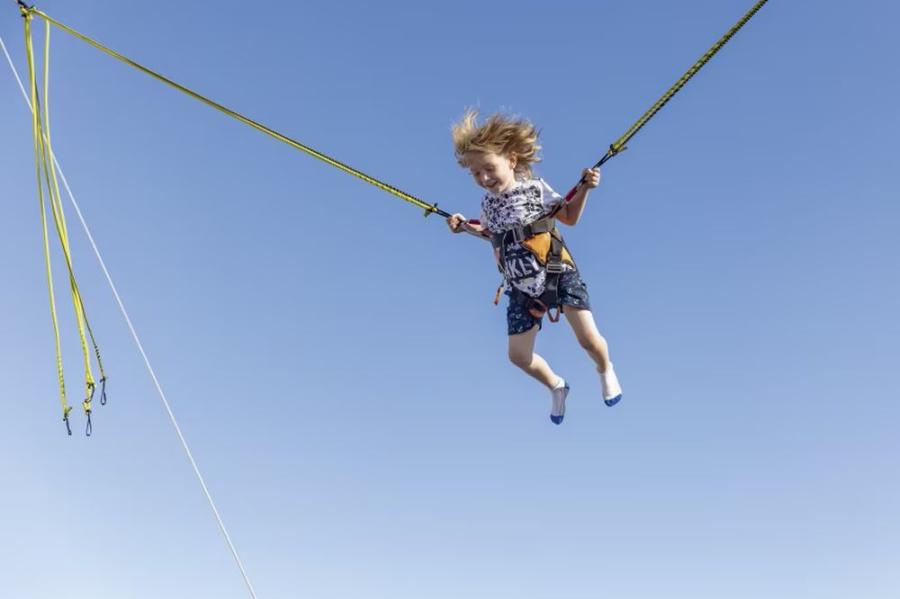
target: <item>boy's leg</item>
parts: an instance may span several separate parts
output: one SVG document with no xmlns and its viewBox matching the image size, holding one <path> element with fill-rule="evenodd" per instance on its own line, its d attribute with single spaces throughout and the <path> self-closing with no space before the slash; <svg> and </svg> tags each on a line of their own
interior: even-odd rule
<svg viewBox="0 0 900 599">
<path fill-rule="evenodd" d="M 605 372 L 610 362 L 608 346 L 606 341 L 599 332 L 596 325 L 592 314 L 590 310 L 566 305 L 564 309 L 564 313 L 580 344 L 595 363 L 599 372 Z"/>
<path fill-rule="evenodd" d="M 510 361 L 525 372 L 552 390 L 557 384 L 560 379 L 553 371 L 545 360 L 539 355 L 534 352 L 535 340 L 540 327 L 536 325 L 524 333 L 509 335 L 509 341 L 508 352 Z"/>
<path fill-rule="evenodd" d="M 609 356 L 608 346 L 606 341 L 599 333 L 590 310 L 566 306 L 564 312 L 580 344 L 596 364 L 601 380 L 603 398 L 606 405 L 611 407 L 620 401 L 622 396 L 622 390 Z"/>
</svg>

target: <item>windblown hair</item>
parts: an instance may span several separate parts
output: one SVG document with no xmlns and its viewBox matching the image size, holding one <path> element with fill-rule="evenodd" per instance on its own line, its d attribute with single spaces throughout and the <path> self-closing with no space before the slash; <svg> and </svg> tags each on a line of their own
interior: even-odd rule
<svg viewBox="0 0 900 599">
<path fill-rule="evenodd" d="M 491 114 L 483 124 L 478 123 L 478 111 L 469 108 L 460 120 L 451 127 L 456 159 L 463 168 L 469 167 L 465 156 L 469 152 L 491 153 L 516 158 L 515 174 L 520 178 L 530 178 L 532 174 L 532 164 L 539 162 L 538 151 L 542 148 L 537 142 L 540 131 L 528 120 L 499 113 Z"/>
</svg>

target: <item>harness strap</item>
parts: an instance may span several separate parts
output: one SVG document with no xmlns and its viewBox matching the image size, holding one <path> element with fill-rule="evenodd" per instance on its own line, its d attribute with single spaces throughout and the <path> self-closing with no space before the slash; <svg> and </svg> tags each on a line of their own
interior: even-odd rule
<svg viewBox="0 0 900 599">
<path fill-rule="evenodd" d="M 551 244 L 545 267 L 547 273 L 544 291 L 538 299 L 542 303 L 551 322 L 558 322 L 561 310 L 561 305 L 559 299 L 559 280 L 563 270 L 562 253 L 564 246 L 562 239 L 551 232 Z"/>
<path fill-rule="evenodd" d="M 555 219 L 551 217 L 544 217 L 527 225 L 513 228 L 502 233 L 493 234 L 491 238 L 492 245 L 500 251 L 501 265 L 506 263 L 506 241 L 511 234 L 513 241 L 520 243 L 542 233 L 550 233 L 550 246 L 544 266 L 546 271 L 546 276 L 544 290 L 539 297 L 535 298 L 528 296 L 513 286 L 511 292 L 525 296 L 526 309 L 535 317 L 540 318 L 546 313 L 551 322 L 558 322 L 561 310 L 559 298 L 559 279 L 564 270 L 563 261 L 563 252 L 565 248 L 565 244 L 557 229 Z"/>
<path fill-rule="evenodd" d="M 554 231 L 556 227 L 554 218 L 550 217 L 544 217 L 534 222 L 520 227 L 514 227 L 501 233 L 495 233 L 491 235 L 491 241 L 494 248 L 501 248 L 510 234 L 514 242 L 519 243 L 541 233 Z"/>
</svg>

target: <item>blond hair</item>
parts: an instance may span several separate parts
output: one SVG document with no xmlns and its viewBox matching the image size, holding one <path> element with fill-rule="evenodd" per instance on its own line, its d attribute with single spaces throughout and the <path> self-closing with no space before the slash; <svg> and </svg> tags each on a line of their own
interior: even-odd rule
<svg viewBox="0 0 900 599">
<path fill-rule="evenodd" d="M 528 120 L 499 113 L 491 114 L 483 124 L 477 123 L 478 111 L 469 108 L 462 118 L 451 127 L 456 159 L 463 168 L 468 167 L 466 156 L 469 152 L 492 153 L 516 160 L 515 172 L 518 178 L 529 178 L 533 175 L 531 165 L 541 160 L 537 155 L 541 147 L 537 142 L 540 131 Z"/>
</svg>

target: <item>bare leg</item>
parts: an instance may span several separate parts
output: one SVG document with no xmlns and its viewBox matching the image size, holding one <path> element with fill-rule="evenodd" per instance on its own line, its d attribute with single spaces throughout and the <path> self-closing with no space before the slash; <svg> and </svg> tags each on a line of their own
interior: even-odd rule
<svg viewBox="0 0 900 599">
<path fill-rule="evenodd" d="M 610 360 L 607 342 L 598 331 L 591 312 L 586 309 L 574 309 L 567 306 L 564 312 L 580 344 L 595 363 L 600 376 L 603 399 L 605 404 L 611 407 L 617 404 L 622 398 L 622 389 Z"/>
<path fill-rule="evenodd" d="M 606 371 L 610 362 L 608 346 L 606 340 L 600 335 L 590 310 L 566 306 L 564 310 L 565 315 L 576 336 L 579 343 L 596 365 L 598 372 L 602 373 Z"/>
<path fill-rule="evenodd" d="M 534 352 L 534 345 L 539 328 L 536 324 L 532 329 L 523 333 L 509 336 L 509 359 L 515 365 L 550 389 L 556 385 L 559 379 L 544 359 Z"/>
</svg>

